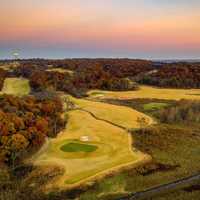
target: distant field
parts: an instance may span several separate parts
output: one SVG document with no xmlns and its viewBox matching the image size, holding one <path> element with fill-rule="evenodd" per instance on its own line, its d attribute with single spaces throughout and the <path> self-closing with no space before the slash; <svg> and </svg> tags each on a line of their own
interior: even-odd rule
<svg viewBox="0 0 200 200">
<path fill-rule="evenodd" d="M 0 64 L 0 69 L 2 69 L 6 71 L 10 71 L 10 72 L 14 70 L 12 69 L 16 69 L 19 65 L 19 63 L 17 62 L 12 62 L 12 63 L 1 65 Z"/>
<path fill-rule="evenodd" d="M 73 75 L 74 72 L 71 70 L 60 68 L 50 68 L 52 69 L 48 69 L 45 71 L 54 72 L 67 73 L 71 75 Z"/>
<path fill-rule="evenodd" d="M 61 165 L 65 170 L 65 174 L 58 181 L 53 183 L 53 186 L 68 187 L 72 187 L 77 185 L 97 176 L 101 176 L 109 172 L 125 166 L 139 163 L 150 159 L 149 155 L 144 154 L 139 151 L 134 151 L 132 148 L 132 140 L 131 135 L 124 130 L 105 121 L 95 119 L 91 114 L 82 110 L 74 110 L 69 112 L 69 119 L 67 128 L 58 135 L 57 138 L 50 140 L 48 147 L 42 150 L 33 158 L 33 162 L 37 165 Z M 112 122 L 121 125 L 129 127 L 136 128 L 139 126 L 136 121 L 137 117 L 143 116 L 151 123 L 153 122 L 148 116 L 128 108 L 101 103 L 78 99 L 73 98 L 74 102 L 80 107 L 95 114 L 98 117 Z M 88 136 L 89 141 L 85 142 L 79 140 L 84 136 Z"/>
<path fill-rule="evenodd" d="M 2 70 L 9 71 L 10 69 L 10 67 L 6 66 L 0 66 L 0 69 L 4 69 Z"/>
<path fill-rule="evenodd" d="M 1 93 L 8 94 L 10 94 L 18 96 L 28 95 L 30 92 L 29 80 L 22 78 L 6 78 L 4 82 L 4 83 Z"/>
<path fill-rule="evenodd" d="M 139 90 L 135 91 L 129 91 L 119 92 L 107 91 L 93 90 L 88 93 L 91 97 L 95 97 L 97 92 L 102 94 L 101 98 L 110 98 L 125 99 L 142 98 L 161 99 L 171 100 L 190 99 L 199 99 L 200 101 L 200 89 L 169 89 L 159 88 L 147 86 L 141 86 Z"/>
</svg>

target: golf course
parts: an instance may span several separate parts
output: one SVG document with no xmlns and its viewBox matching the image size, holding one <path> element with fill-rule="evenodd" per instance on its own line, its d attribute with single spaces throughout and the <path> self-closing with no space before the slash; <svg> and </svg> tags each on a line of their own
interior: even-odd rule
<svg viewBox="0 0 200 200">
<path fill-rule="evenodd" d="M 141 128 L 141 125 L 138 119 L 144 119 L 147 126 L 156 123 L 152 118 L 129 107 L 95 101 L 99 98 L 128 99 L 140 98 L 159 99 L 170 99 L 174 100 L 185 99 L 200 99 L 200 90 L 194 89 L 189 90 L 173 89 L 161 89 L 145 86 L 141 86 L 138 91 L 118 92 L 112 92 L 96 90 L 94 91 L 89 91 L 89 97 L 85 98 L 76 98 L 66 94 L 64 92 L 60 94 L 63 101 L 63 106 L 65 111 L 68 116 L 68 122 L 65 129 L 60 132 L 56 138 L 48 138 L 42 148 L 27 161 L 37 166 L 60 166 L 65 172 L 52 182 L 49 182 L 48 187 L 51 188 L 57 187 L 70 189 L 83 184 L 88 183 L 125 168 L 134 167 L 151 161 L 151 156 L 140 151 L 134 148 L 134 140 L 129 131 L 130 130 Z M 30 88 L 28 80 L 20 78 L 7 78 L 5 82 L 1 93 L 10 94 L 21 96 L 29 94 Z M 156 103 L 152 102 L 144 105 L 144 110 L 149 110 L 169 106 L 164 103 Z M 66 110 L 66 105 L 65 98 L 68 98 L 74 104 L 74 108 L 70 110 Z"/>
<path fill-rule="evenodd" d="M 87 99 L 78 99 L 70 96 L 71 101 L 75 104 L 76 109 L 69 111 L 69 120 L 66 129 L 59 134 L 56 138 L 48 140 L 47 145 L 43 148 L 34 156 L 33 163 L 36 165 L 58 165 L 63 167 L 65 171 L 64 175 L 55 182 L 54 180 L 53 186 L 58 186 L 62 188 L 70 188 L 103 176 L 124 167 L 137 165 L 148 161 L 152 158 L 151 157 L 133 148 L 132 145 L 134 142 L 128 132 L 128 129 L 132 129 L 139 128 L 138 118 L 145 118 L 148 125 L 154 123 L 153 119 L 146 115 L 128 107 L 115 105 L 94 101 L 97 98 L 89 91 L 90 97 Z M 101 98 L 152 98 L 171 99 L 176 100 L 184 98 L 187 99 L 199 99 L 200 97 L 196 94 L 200 93 L 199 90 L 160 89 L 145 86 L 141 86 L 140 90 L 136 91 L 122 92 L 112 92 L 98 91 L 98 96 L 101 92 Z M 159 104 L 151 103 L 146 106 L 146 110 L 156 107 L 164 107 L 168 105 L 164 104 Z M 81 140 L 85 137 L 86 137 L 86 141 Z"/>
<path fill-rule="evenodd" d="M 154 121 L 149 117 L 145 115 L 127 107 L 111 105 L 104 103 L 95 102 L 82 99 L 78 99 L 70 97 L 71 99 L 75 104 L 77 108 L 69 112 L 69 120 L 66 129 L 59 134 L 55 139 L 49 139 L 46 145 L 34 156 L 33 161 L 35 165 L 57 165 L 62 166 L 65 170 L 64 175 L 53 184 L 60 187 L 73 187 L 90 180 L 101 177 L 112 172 L 128 166 L 132 166 L 151 160 L 150 156 L 143 153 L 132 148 L 132 143 L 134 142 L 125 128 L 140 128 L 136 118 L 140 117 L 144 117 L 149 125 Z M 85 142 L 81 139 L 85 137 Z"/>
</svg>

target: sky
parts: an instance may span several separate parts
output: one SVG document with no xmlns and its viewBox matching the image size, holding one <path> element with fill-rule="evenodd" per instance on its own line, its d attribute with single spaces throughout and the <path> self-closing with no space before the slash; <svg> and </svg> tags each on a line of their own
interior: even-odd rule
<svg viewBox="0 0 200 200">
<path fill-rule="evenodd" d="M 88 57 L 93 58 L 98 57 L 110 57 L 117 58 L 122 57 L 152 59 L 200 59 L 200 0 L 0 0 L 0 59 L 11 58 L 11 54 L 15 49 L 19 50 L 21 58 L 59 58 Z"/>
</svg>

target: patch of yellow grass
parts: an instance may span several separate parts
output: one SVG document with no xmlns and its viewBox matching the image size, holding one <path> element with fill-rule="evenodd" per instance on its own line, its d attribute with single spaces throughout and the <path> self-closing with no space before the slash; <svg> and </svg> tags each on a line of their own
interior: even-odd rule
<svg viewBox="0 0 200 200">
<path fill-rule="evenodd" d="M 0 66 L 0 69 L 2 69 L 6 71 L 9 71 L 10 69 L 10 67 L 9 67 L 5 65 L 6 66 Z"/>
<path fill-rule="evenodd" d="M 91 101 L 87 100 L 79 99 L 75 99 L 74 101 L 79 107 L 91 112 L 97 116 L 99 118 L 104 119 L 124 127 L 129 128 L 139 128 L 139 125 L 137 121 L 138 118 L 142 118 L 142 117 L 146 118 L 146 119 L 149 124 L 153 122 L 152 120 L 153 119 L 148 116 L 142 113 L 128 107 L 123 106 L 119 106 L 105 103 Z"/>
<path fill-rule="evenodd" d="M 1 93 L 6 94 L 10 94 L 18 96 L 28 95 L 30 92 L 30 88 L 29 81 L 28 79 L 20 78 L 6 78 L 4 82 L 4 83 Z"/>
<path fill-rule="evenodd" d="M 57 138 L 50 140 L 49 144 L 33 157 L 33 162 L 37 165 L 53 165 L 57 164 L 65 168 L 65 174 L 55 182 L 53 183 L 52 187 L 58 186 L 59 187 L 73 187 L 85 182 L 96 177 L 102 176 L 114 170 L 118 170 L 123 167 L 142 162 L 150 159 L 150 157 L 138 151 L 133 151 L 132 146 L 132 138 L 125 130 L 103 121 L 96 119 L 88 113 L 82 110 L 74 110 L 69 112 L 69 120 L 66 129 L 57 136 Z M 152 122 L 147 116 L 128 108 L 119 106 L 115 106 L 103 103 L 95 102 L 91 102 L 87 100 L 77 99 L 73 98 L 73 101 L 80 107 L 91 112 L 100 118 L 108 120 L 115 123 L 119 123 L 121 125 L 133 128 L 137 128 L 138 126 L 136 120 L 138 116 L 143 116 L 149 119 L 149 123 Z M 78 140 L 85 135 L 89 136 L 91 142 L 97 145 L 98 149 L 94 152 L 86 153 L 81 152 L 71 153 L 61 151 L 60 147 L 64 144 L 66 140 Z"/>
<path fill-rule="evenodd" d="M 102 92 L 103 96 L 102 94 L 101 98 L 127 99 L 140 98 L 153 98 L 157 99 L 176 100 L 185 99 L 196 100 L 200 100 L 200 89 L 169 89 L 159 88 L 147 86 L 141 86 L 139 90 L 135 91 L 127 91 L 119 92 L 107 91 L 93 90 L 88 92 L 88 93 L 90 96 L 95 98 L 95 95 L 91 95 L 93 94 Z"/>
<path fill-rule="evenodd" d="M 45 71 L 53 72 L 66 73 L 71 74 L 69 75 L 73 75 L 75 73 L 71 70 L 60 68 L 50 68 L 52 69 L 48 69 Z"/>
<path fill-rule="evenodd" d="M 10 63 L 8 65 L 8 63 L 0 66 L 0 69 L 2 69 L 6 71 L 10 71 L 11 72 L 19 66 L 19 63 L 17 62 L 14 62 Z"/>
</svg>

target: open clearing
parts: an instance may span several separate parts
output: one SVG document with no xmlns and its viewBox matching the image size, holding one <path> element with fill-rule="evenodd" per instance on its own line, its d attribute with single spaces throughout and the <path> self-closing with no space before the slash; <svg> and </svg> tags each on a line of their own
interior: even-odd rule
<svg viewBox="0 0 200 200">
<path fill-rule="evenodd" d="M 132 140 L 131 136 L 127 131 L 112 124 L 113 123 L 129 128 L 138 128 L 137 117 L 145 117 L 149 123 L 153 122 L 151 118 L 130 108 L 85 100 L 72 98 L 76 105 L 83 110 L 73 110 L 69 112 L 69 120 L 66 129 L 60 133 L 57 137 L 48 141 L 48 145 L 44 146 L 33 158 L 32 161 L 37 165 L 57 165 L 62 166 L 65 170 L 64 175 L 55 182 L 49 185 L 51 187 L 55 187 L 57 186 L 63 188 L 76 186 L 89 180 L 106 174 L 124 167 L 151 160 L 150 156 L 143 153 L 132 148 Z M 84 142 L 80 141 L 82 136 L 88 136 L 89 141 Z M 91 115 L 90 112 L 99 118 L 110 121 L 109 122 L 98 119 Z"/>
<path fill-rule="evenodd" d="M 49 68 L 51 69 L 47 69 L 46 71 L 53 72 L 66 73 L 70 74 L 68 75 L 72 75 L 75 73 L 71 70 L 60 68 Z"/>
<path fill-rule="evenodd" d="M 4 82 L 4 83 L 1 93 L 6 94 L 10 94 L 18 96 L 28 95 L 30 92 L 29 80 L 28 79 L 20 78 L 6 78 Z"/>
<path fill-rule="evenodd" d="M 98 96 L 94 95 L 98 93 L 98 94 L 102 93 L 101 98 L 125 99 L 144 98 L 158 99 L 173 100 L 188 99 L 192 100 L 192 99 L 196 100 L 200 100 L 200 89 L 166 89 L 153 87 L 147 86 L 140 86 L 140 89 L 136 91 L 114 92 L 110 91 L 92 90 L 87 93 L 91 96 L 90 97 L 98 98 Z"/>
</svg>

